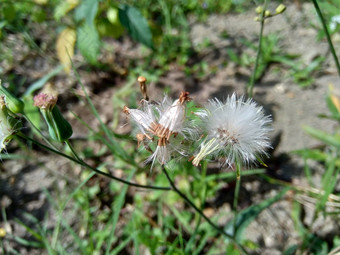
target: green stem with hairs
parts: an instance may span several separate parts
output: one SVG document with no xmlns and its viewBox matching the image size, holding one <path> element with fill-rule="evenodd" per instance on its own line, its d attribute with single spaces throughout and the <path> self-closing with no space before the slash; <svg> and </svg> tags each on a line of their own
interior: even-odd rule
<svg viewBox="0 0 340 255">
<path fill-rule="evenodd" d="M 323 27 L 324 33 L 325 31 L 326 36 L 330 49 L 330 50 L 335 62 L 339 76 L 340 78 L 340 66 L 339 61 L 334 48 L 329 32 L 325 21 L 318 4 L 317 1 L 318 0 L 312 0 L 316 11 L 319 17 Z"/>
<path fill-rule="evenodd" d="M 258 45 L 257 52 L 254 69 L 252 73 L 250 81 L 248 85 L 247 92 L 247 93 L 249 97 L 253 97 L 253 90 L 255 82 L 256 76 L 257 71 L 262 51 L 262 43 L 264 26 L 265 18 L 265 13 L 267 6 L 268 5 L 267 0 L 265 0 L 264 7 L 261 14 L 260 23 L 260 27 L 259 40 Z"/>
<path fill-rule="evenodd" d="M 65 154 L 59 151 L 53 149 L 43 144 L 42 144 L 35 140 L 25 135 L 21 132 L 20 131 L 17 135 L 49 151 L 66 158 L 95 172 L 98 174 L 105 176 L 125 184 L 139 188 L 149 189 L 158 190 L 171 190 L 171 187 L 149 186 L 151 185 L 142 185 L 124 180 L 108 173 L 103 172 L 89 165 L 78 157 L 78 159 Z M 71 151 L 75 152 L 72 148 Z"/>
<path fill-rule="evenodd" d="M 29 123 L 33 128 L 42 138 L 49 146 L 56 150 L 58 150 L 44 135 L 40 130 L 40 129 L 35 126 L 35 125 L 27 115 L 23 115 L 24 117 Z"/>
<path fill-rule="evenodd" d="M 235 210 L 233 225 L 233 236 L 236 237 L 237 227 L 237 226 L 238 208 L 237 210 L 239 194 L 241 183 L 241 165 L 236 160 L 236 181 L 234 197 L 233 204 L 234 212 Z"/>
</svg>

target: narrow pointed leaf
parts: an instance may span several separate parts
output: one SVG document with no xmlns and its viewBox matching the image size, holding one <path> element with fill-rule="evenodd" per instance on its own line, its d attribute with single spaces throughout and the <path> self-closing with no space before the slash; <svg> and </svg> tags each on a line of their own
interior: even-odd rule
<svg viewBox="0 0 340 255">
<path fill-rule="evenodd" d="M 152 36 L 151 31 L 148 25 L 147 21 L 142 15 L 139 10 L 131 6 L 126 5 L 122 5 L 119 9 L 119 14 L 118 12 L 120 22 L 127 30 L 132 38 L 137 41 L 145 45 L 150 48 L 153 48 Z"/>
<path fill-rule="evenodd" d="M 325 132 L 311 127 L 306 126 L 303 128 L 306 133 L 319 140 L 323 142 L 328 145 L 333 146 L 338 149 L 340 149 L 340 135 L 336 134 L 335 135 L 331 135 Z"/>
</svg>

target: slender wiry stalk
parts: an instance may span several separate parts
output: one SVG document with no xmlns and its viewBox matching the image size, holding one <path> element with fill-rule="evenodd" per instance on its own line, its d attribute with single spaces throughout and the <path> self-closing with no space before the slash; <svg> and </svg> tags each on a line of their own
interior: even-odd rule
<svg viewBox="0 0 340 255">
<path fill-rule="evenodd" d="M 197 207 L 189 198 L 178 189 L 170 177 L 164 166 L 162 166 L 162 170 L 166 177 L 173 191 L 175 192 L 181 197 L 198 213 L 216 230 L 221 234 L 223 235 L 232 241 L 241 249 L 243 253 L 247 254 L 247 252 L 241 245 L 237 243 L 236 239 L 231 235 L 227 233 L 221 228 L 219 227 L 215 224 L 204 214 L 202 210 Z"/>
<path fill-rule="evenodd" d="M 171 187 L 149 186 L 151 185 L 142 185 L 124 180 L 108 173 L 103 172 L 89 165 L 85 162 L 83 160 L 79 160 L 63 153 L 59 151 L 53 149 L 43 144 L 42 144 L 35 140 L 25 135 L 21 132 L 20 131 L 17 135 L 25 139 L 30 141 L 35 144 L 49 151 L 64 157 L 72 161 L 89 169 L 99 174 L 110 178 L 125 184 L 139 188 L 147 189 L 160 190 L 171 190 Z"/>
<path fill-rule="evenodd" d="M 236 162 L 236 183 L 234 197 L 233 203 L 233 207 L 235 211 L 234 217 L 233 228 L 233 233 L 234 237 L 236 236 L 237 226 L 238 208 L 237 210 L 239 194 L 241 181 L 241 167 L 237 160 Z"/>
<path fill-rule="evenodd" d="M 339 61 L 334 48 L 329 32 L 325 21 L 318 4 L 317 1 L 318 0 L 312 0 L 317 13 L 319 17 L 323 27 L 324 33 L 325 31 L 326 36 L 330 49 L 330 50 L 335 62 L 339 76 L 340 76 L 340 66 Z"/>
<path fill-rule="evenodd" d="M 43 134 L 40 130 L 40 129 L 35 126 L 35 125 L 27 115 L 24 115 L 24 117 L 30 124 L 33 128 L 42 138 L 49 146 L 56 150 L 58 150 Z"/>
<path fill-rule="evenodd" d="M 74 149 L 69 140 L 68 138 L 65 142 L 65 143 L 71 151 L 74 156 L 78 161 L 83 162 L 83 160 L 79 157 L 77 153 Z"/>
<path fill-rule="evenodd" d="M 247 92 L 247 93 L 249 97 L 253 97 L 253 90 L 256 77 L 257 70 L 259 63 L 260 58 L 262 51 L 262 44 L 264 25 L 265 19 L 264 15 L 268 4 L 267 1 L 268 0 L 265 0 L 263 11 L 262 10 L 260 21 L 260 29 L 258 45 L 256 58 L 254 67 L 250 81 L 248 85 Z"/>
</svg>

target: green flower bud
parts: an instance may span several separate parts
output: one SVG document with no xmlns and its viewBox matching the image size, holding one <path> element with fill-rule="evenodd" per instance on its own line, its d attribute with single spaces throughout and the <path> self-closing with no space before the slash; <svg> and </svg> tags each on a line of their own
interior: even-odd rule
<svg viewBox="0 0 340 255">
<path fill-rule="evenodd" d="M 262 6 L 258 6 L 255 10 L 255 11 L 257 14 L 261 14 L 263 11 L 263 7 Z"/>
<path fill-rule="evenodd" d="M 20 128 L 21 122 L 17 119 L 10 115 L 6 106 L 5 100 L 5 96 L 0 96 L 0 152 L 3 151 L 11 140 L 16 131 Z"/>
<path fill-rule="evenodd" d="M 276 14 L 280 14 L 284 12 L 286 10 L 286 6 L 282 4 L 280 4 L 276 9 L 276 11 L 275 9 Z"/>
<path fill-rule="evenodd" d="M 13 95 L 4 87 L 1 84 L 1 80 L 0 82 L 0 96 L 4 96 L 4 100 L 7 108 L 13 113 L 19 113 L 23 114 L 24 112 L 24 102 Z"/>
<path fill-rule="evenodd" d="M 73 133 L 72 127 L 66 119 L 62 115 L 58 107 L 55 105 L 57 101 L 57 97 L 41 93 L 34 97 L 34 105 L 40 108 L 40 110 L 48 126 L 49 133 L 52 139 L 59 142 L 63 142 L 71 137 Z"/>
<path fill-rule="evenodd" d="M 268 10 L 266 10 L 264 14 L 265 17 L 270 17 L 271 16 L 271 12 Z"/>
</svg>

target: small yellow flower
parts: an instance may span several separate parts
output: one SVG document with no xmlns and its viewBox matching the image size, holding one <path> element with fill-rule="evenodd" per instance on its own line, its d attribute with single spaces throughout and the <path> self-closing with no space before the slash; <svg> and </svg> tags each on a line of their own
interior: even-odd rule
<svg viewBox="0 0 340 255">
<path fill-rule="evenodd" d="M 280 14 L 284 12 L 286 10 L 286 6 L 282 4 L 280 4 L 276 9 L 276 11 L 275 9 L 276 14 Z"/>
<path fill-rule="evenodd" d="M 6 235 L 6 230 L 4 228 L 0 228 L 0 238 L 4 238 Z"/>
</svg>

